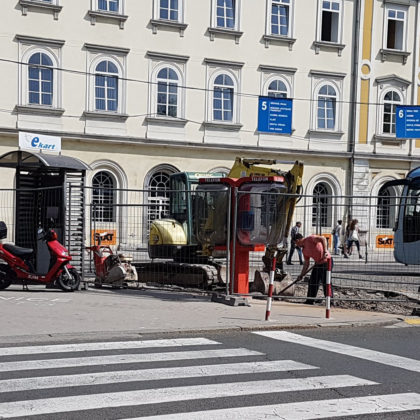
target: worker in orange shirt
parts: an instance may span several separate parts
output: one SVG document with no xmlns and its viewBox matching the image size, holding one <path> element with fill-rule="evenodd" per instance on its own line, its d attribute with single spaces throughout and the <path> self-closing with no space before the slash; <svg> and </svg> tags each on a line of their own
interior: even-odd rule
<svg viewBox="0 0 420 420">
<path fill-rule="evenodd" d="M 304 303 L 309 304 L 314 304 L 314 300 L 317 295 L 320 283 L 322 281 L 324 296 L 326 296 L 326 280 L 328 265 L 328 260 L 332 258 L 328 250 L 326 238 L 318 235 L 311 235 L 305 238 L 301 234 L 297 234 L 296 239 L 296 245 L 300 247 L 302 250 L 304 258 L 304 264 L 298 279 L 301 280 L 308 270 L 311 257 L 314 261 L 314 266 L 312 270 L 308 286 L 307 299 Z"/>
</svg>

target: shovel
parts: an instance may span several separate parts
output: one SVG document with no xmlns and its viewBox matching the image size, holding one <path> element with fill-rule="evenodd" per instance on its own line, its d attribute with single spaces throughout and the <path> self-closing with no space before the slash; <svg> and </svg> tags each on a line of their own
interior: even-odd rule
<svg viewBox="0 0 420 420">
<path fill-rule="evenodd" d="M 277 295 L 281 295 L 283 293 L 292 286 L 297 283 L 300 279 L 297 279 L 294 281 L 286 287 L 279 292 L 278 293 Z M 305 276 L 314 268 L 315 264 L 312 265 L 312 266 L 308 268 L 304 274 L 302 275 L 302 279 Z"/>
</svg>

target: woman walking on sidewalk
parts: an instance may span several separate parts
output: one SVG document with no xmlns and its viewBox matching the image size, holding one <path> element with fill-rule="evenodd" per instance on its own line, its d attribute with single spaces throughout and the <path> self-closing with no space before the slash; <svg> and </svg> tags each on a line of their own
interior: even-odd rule
<svg viewBox="0 0 420 420">
<path fill-rule="evenodd" d="M 349 255 L 351 255 L 352 248 L 354 243 L 356 246 L 359 256 L 360 259 L 364 259 L 360 252 L 360 248 L 359 233 L 358 220 L 354 218 L 351 222 L 349 229 L 349 233 L 347 241 L 347 248 L 348 252 L 344 255 L 344 258 L 349 258 Z"/>
</svg>

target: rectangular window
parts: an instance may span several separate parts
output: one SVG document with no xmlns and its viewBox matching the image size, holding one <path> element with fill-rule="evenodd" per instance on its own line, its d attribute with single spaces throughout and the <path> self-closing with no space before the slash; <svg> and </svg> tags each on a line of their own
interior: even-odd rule
<svg viewBox="0 0 420 420">
<path fill-rule="evenodd" d="M 392 9 L 388 9 L 386 17 L 386 48 L 389 49 L 404 50 L 404 40 L 405 28 L 406 12 L 401 10 Z"/>
<path fill-rule="evenodd" d="M 216 7 L 216 26 L 222 28 L 234 29 L 235 25 L 236 1 L 234 0 L 217 0 Z"/>
<path fill-rule="evenodd" d="M 233 89 L 229 88 L 214 87 L 213 110 L 213 114 L 214 120 L 221 121 L 233 121 Z"/>
<path fill-rule="evenodd" d="M 96 110 L 107 111 L 111 111 L 116 112 L 118 109 L 118 78 L 113 76 L 96 75 L 95 80 L 95 104 Z"/>
<path fill-rule="evenodd" d="M 320 37 L 321 41 L 339 43 L 340 25 L 340 2 L 334 1 L 322 1 L 321 20 L 321 30 Z"/>
<path fill-rule="evenodd" d="M 119 0 L 98 0 L 98 9 L 102 11 L 105 11 L 118 13 L 119 11 Z"/>
<path fill-rule="evenodd" d="M 160 0 L 159 13 L 159 19 L 175 21 L 179 21 L 179 0 Z"/>
<path fill-rule="evenodd" d="M 383 126 L 383 133 L 390 134 L 395 134 L 396 132 L 396 104 L 388 103 L 384 103 Z"/>
<path fill-rule="evenodd" d="M 273 0 L 271 4 L 271 34 L 276 35 L 289 36 L 290 20 L 290 0 Z"/>
</svg>

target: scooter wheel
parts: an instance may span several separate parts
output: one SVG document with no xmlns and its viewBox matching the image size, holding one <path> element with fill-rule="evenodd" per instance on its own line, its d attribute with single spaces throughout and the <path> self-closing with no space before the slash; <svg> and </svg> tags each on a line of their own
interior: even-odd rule
<svg viewBox="0 0 420 420">
<path fill-rule="evenodd" d="M 5 289 L 10 286 L 13 281 L 13 277 L 8 266 L 4 264 L 0 264 L 0 290 L 1 290 Z"/>
<path fill-rule="evenodd" d="M 60 288 L 64 291 L 68 292 L 72 292 L 78 289 L 79 286 L 81 281 L 81 278 L 78 272 L 74 269 L 69 269 L 70 276 L 67 275 L 66 271 L 63 271 L 57 280 L 57 282 Z"/>
</svg>

